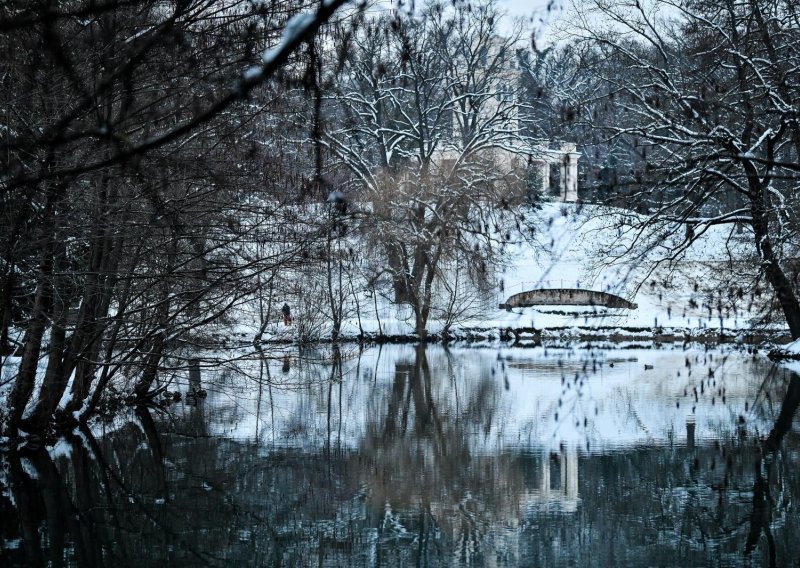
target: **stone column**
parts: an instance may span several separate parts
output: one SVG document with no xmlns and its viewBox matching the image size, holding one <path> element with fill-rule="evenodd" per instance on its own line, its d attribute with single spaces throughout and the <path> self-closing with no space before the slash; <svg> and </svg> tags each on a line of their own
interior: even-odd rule
<svg viewBox="0 0 800 568">
<path fill-rule="evenodd" d="M 578 200 L 578 158 L 582 155 L 576 151 L 577 147 L 575 143 L 561 143 L 561 149 L 562 155 L 560 165 L 560 194 L 564 202 L 574 202 Z"/>
<path fill-rule="evenodd" d="M 548 161 L 543 159 L 539 164 L 540 168 L 541 182 L 541 191 L 543 196 L 549 195 L 550 187 L 550 165 Z"/>
</svg>

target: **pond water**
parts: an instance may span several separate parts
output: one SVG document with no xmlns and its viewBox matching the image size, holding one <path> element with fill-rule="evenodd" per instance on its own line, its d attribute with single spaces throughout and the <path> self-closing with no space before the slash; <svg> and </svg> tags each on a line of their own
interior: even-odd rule
<svg viewBox="0 0 800 568">
<path fill-rule="evenodd" d="M 800 377 L 741 351 L 716 349 L 596 350 L 387 346 L 381 348 L 271 353 L 267 359 L 251 354 L 220 364 L 218 354 L 198 354 L 204 398 L 186 398 L 163 409 L 131 409 L 59 440 L 53 447 L 0 456 L 0 565 L 163 566 L 690 566 L 788 565 L 800 557 L 800 516 L 794 506 L 800 494 L 800 436 L 791 421 L 800 398 Z M 172 391 L 196 387 L 197 373 L 180 370 L 170 377 Z"/>
</svg>

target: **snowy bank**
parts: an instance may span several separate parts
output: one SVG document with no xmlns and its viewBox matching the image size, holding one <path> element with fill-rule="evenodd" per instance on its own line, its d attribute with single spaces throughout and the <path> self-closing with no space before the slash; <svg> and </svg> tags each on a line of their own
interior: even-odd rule
<svg viewBox="0 0 800 568">
<path fill-rule="evenodd" d="M 800 338 L 784 346 L 778 347 L 770 351 L 769 356 L 771 359 L 776 360 L 800 361 Z M 800 372 L 800 365 L 794 370 Z"/>
<path fill-rule="evenodd" d="M 677 260 L 667 264 L 662 263 L 671 246 L 668 237 L 661 246 L 631 259 L 632 238 L 624 228 L 633 214 L 628 211 L 600 206 L 551 202 L 544 205 L 529 222 L 535 230 L 535 239 L 504 244 L 505 266 L 495 274 L 497 285 L 492 297 L 481 299 L 457 316 L 446 318 L 443 310 L 433 310 L 427 328 L 430 339 L 519 339 L 526 336 L 596 339 L 623 341 L 631 340 L 680 341 L 687 340 L 757 342 L 786 333 L 784 322 L 766 322 L 763 313 L 772 296 L 767 289 L 748 291 L 746 284 L 737 285 L 736 271 L 744 270 L 744 263 L 736 264 L 735 258 L 747 258 L 751 251 L 750 237 L 725 227 L 711 227 Z M 409 306 L 393 304 L 390 292 L 381 294 L 357 282 L 345 304 L 339 338 L 384 341 L 414 340 L 414 316 Z M 257 334 L 262 342 L 289 342 L 304 338 L 325 340 L 331 337 L 332 326 L 323 315 L 323 301 L 297 314 L 291 326 L 282 325 L 276 312 L 264 325 L 255 303 L 237 310 L 234 328 L 227 330 L 233 343 L 249 343 Z M 547 305 L 501 309 L 511 295 L 526 291 L 557 288 L 579 289 L 614 294 L 637 305 L 635 309 L 610 308 L 601 306 Z M 285 301 L 298 307 L 308 298 L 277 298 L 278 306 Z"/>
</svg>

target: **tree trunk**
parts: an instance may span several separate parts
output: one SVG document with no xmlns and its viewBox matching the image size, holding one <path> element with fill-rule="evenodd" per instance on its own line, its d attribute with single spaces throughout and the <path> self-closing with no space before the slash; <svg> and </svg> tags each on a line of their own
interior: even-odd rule
<svg viewBox="0 0 800 568">
<path fill-rule="evenodd" d="M 75 412 L 88 394 L 94 374 L 103 336 L 108 324 L 104 319 L 108 314 L 113 294 L 117 284 L 120 255 L 123 237 L 112 238 L 110 227 L 106 229 L 106 233 L 104 237 L 101 258 L 94 264 L 96 271 L 89 286 L 84 300 L 87 310 L 81 312 L 78 326 L 73 337 L 64 367 L 67 374 L 75 373 L 70 391 L 70 399 L 67 405 L 67 411 Z M 122 299 L 118 308 L 122 310 Z"/>
<path fill-rule="evenodd" d="M 415 333 L 421 341 L 427 341 L 427 328 L 426 321 L 422 315 L 420 311 L 415 314 Z"/>
<path fill-rule="evenodd" d="M 98 348 L 99 318 L 107 313 L 110 302 L 111 288 L 107 285 L 118 265 L 112 252 L 114 242 L 107 215 L 105 185 L 101 186 L 91 241 L 93 245 L 86 277 L 84 282 L 82 299 L 71 337 L 67 340 L 65 334 L 69 305 L 61 303 L 55 304 L 53 311 L 58 317 L 51 333 L 48 366 L 40 395 L 30 421 L 32 430 L 42 432 L 53 418 L 72 374 L 76 373 L 73 383 L 73 391 L 77 380 L 85 383 L 93 365 L 80 364 L 81 378 L 77 374 L 78 363 L 88 363 L 84 358 L 94 350 L 94 361 Z M 58 251 L 56 255 L 58 267 L 54 276 L 57 290 L 61 288 L 60 283 L 67 268 L 67 252 L 64 243 L 57 242 Z"/>
<path fill-rule="evenodd" d="M 9 347 L 9 330 L 13 317 L 13 306 L 12 297 L 14 289 L 14 274 L 15 266 L 12 263 L 8 268 L 9 273 L 4 276 L 2 284 L 2 292 L 0 292 L 0 312 L 2 312 L 2 317 L 0 317 L 0 357 L 4 356 L 7 352 L 14 352 Z"/>
<path fill-rule="evenodd" d="M 145 398 L 149 391 L 156 377 L 161 359 L 165 342 L 165 332 L 158 332 L 151 346 L 151 350 L 146 357 L 146 361 L 142 375 L 134 388 L 134 393 L 138 399 Z"/>
<path fill-rule="evenodd" d="M 126 261 L 128 273 L 122 293 L 118 297 L 117 313 L 114 318 L 110 336 L 105 342 L 104 346 L 105 350 L 103 366 L 103 370 L 96 387 L 85 407 L 80 409 L 89 394 L 94 370 L 89 374 L 87 370 L 86 381 L 79 381 L 80 374 L 76 373 L 76 379 L 73 383 L 70 400 L 66 408 L 67 412 L 75 412 L 80 410 L 79 420 L 83 421 L 93 413 L 99 402 L 103 392 L 114 374 L 111 370 L 111 364 L 119 335 L 125 321 L 126 314 L 131 298 L 131 293 L 133 284 L 132 271 L 138 264 L 141 257 L 143 242 L 140 242 L 130 260 Z M 118 263 L 121 257 L 122 238 L 120 236 L 116 250 Z M 117 264 L 114 273 L 114 284 L 120 277 Z M 98 343 L 97 353 L 101 347 Z"/>
<path fill-rule="evenodd" d="M 161 291 L 157 306 L 155 326 L 157 330 L 151 343 L 150 350 L 145 359 L 145 365 L 142 375 L 134 388 L 134 394 L 139 398 L 145 397 L 149 391 L 157 375 L 158 368 L 161 360 L 167 337 L 167 327 L 170 322 L 170 297 L 173 290 L 173 279 L 176 260 L 178 235 L 175 226 L 171 225 L 167 233 L 170 238 L 167 248 L 167 260 L 164 273 L 160 275 L 161 285 Z"/>
<path fill-rule="evenodd" d="M 41 389 L 30 417 L 25 424 L 25 428 L 32 432 L 43 433 L 49 423 L 52 413 L 58 404 L 65 389 L 68 377 L 64 374 L 63 361 L 64 354 L 67 344 L 66 333 L 69 305 L 69 299 L 62 296 L 64 289 L 65 273 L 67 269 L 66 246 L 62 240 L 54 239 L 54 259 L 55 269 L 52 276 L 53 288 L 55 292 L 52 301 L 51 314 L 52 324 L 48 352 L 48 362 Z"/>
<path fill-rule="evenodd" d="M 110 337 L 107 341 L 105 347 L 105 359 L 103 365 L 103 369 L 97 385 L 89 400 L 83 409 L 80 409 L 84 401 L 89 394 L 90 382 L 85 383 L 85 393 L 83 389 L 79 392 L 75 390 L 79 385 L 73 381 L 73 390 L 70 401 L 67 406 L 67 412 L 81 412 L 77 419 L 83 423 L 95 410 L 106 387 L 114 374 L 111 370 L 111 363 L 119 334 L 123 321 L 121 315 L 118 315 Z"/>
<path fill-rule="evenodd" d="M 769 205 L 763 185 L 759 181 L 755 181 L 750 174 L 751 204 L 752 225 L 754 232 L 755 244 L 761 258 L 765 276 L 773 289 L 784 313 L 792 338 L 796 339 L 800 338 L 800 304 L 790 281 L 780 265 L 780 261 L 773 248 L 769 230 L 769 223 L 766 212 Z"/>
<path fill-rule="evenodd" d="M 49 319 L 50 306 L 52 302 L 53 238 L 50 234 L 43 239 L 42 256 L 42 261 L 40 266 L 35 298 L 32 313 L 27 325 L 22 357 L 18 374 L 8 400 L 8 434 L 13 437 L 17 435 L 21 418 L 33 392 L 43 336 Z"/>
<path fill-rule="evenodd" d="M 150 350 L 145 359 L 145 365 L 141 376 L 134 388 L 134 394 L 140 399 L 146 397 L 156 377 L 166 342 L 167 333 L 166 328 L 169 322 L 169 311 L 170 307 L 169 294 L 170 287 L 168 281 L 163 284 L 163 294 L 158 309 L 158 314 L 156 326 L 158 330 L 155 335 L 151 343 Z"/>
<path fill-rule="evenodd" d="M 336 263 L 339 269 L 339 288 L 335 291 L 334 282 L 334 278 L 333 241 L 331 233 L 332 229 L 328 229 L 326 246 L 327 250 L 326 269 L 327 283 L 327 294 L 331 312 L 332 326 L 331 338 L 333 342 L 338 340 L 342 321 L 341 275 L 341 266 L 340 259 L 337 259 Z"/>
<path fill-rule="evenodd" d="M 394 292 L 394 303 L 399 304 L 408 303 L 410 298 L 408 279 L 408 269 L 406 265 L 403 261 L 403 256 L 401 247 L 395 243 L 386 243 L 387 260 L 392 276 Z"/>
<path fill-rule="evenodd" d="M 57 406 L 66 387 L 67 379 L 63 371 L 62 357 L 66 343 L 65 319 L 61 319 L 52 326 L 50 337 L 50 344 L 48 350 L 48 363 L 40 392 L 34 408 L 29 418 L 23 423 L 28 431 L 41 434 L 46 430 L 53 412 Z"/>
</svg>

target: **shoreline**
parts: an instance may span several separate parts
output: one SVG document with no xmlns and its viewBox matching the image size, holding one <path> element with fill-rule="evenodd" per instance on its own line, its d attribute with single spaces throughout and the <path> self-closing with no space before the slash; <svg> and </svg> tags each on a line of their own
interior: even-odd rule
<svg viewBox="0 0 800 568">
<path fill-rule="evenodd" d="M 342 334 L 336 339 L 328 337 L 305 341 L 288 336 L 265 338 L 250 342 L 242 341 L 238 346 L 253 345 L 257 347 L 273 345 L 302 344 L 331 344 L 335 343 L 352 344 L 408 344 L 419 343 L 442 344 L 459 343 L 470 344 L 494 342 L 510 346 L 528 347 L 602 342 L 617 346 L 635 342 L 645 342 L 657 345 L 665 344 L 692 343 L 707 345 L 739 344 L 756 347 L 774 346 L 773 351 L 781 351 L 781 346 L 790 344 L 792 340 L 786 331 L 738 331 L 660 327 L 656 328 L 613 326 L 594 327 L 562 326 L 539 329 L 531 327 L 487 327 L 483 328 L 475 327 L 457 329 L 446 334 L 430 333 L 423 339 L 412 333 L 381 334 L 365 332 L 361 334 Z"/>
</svg>

